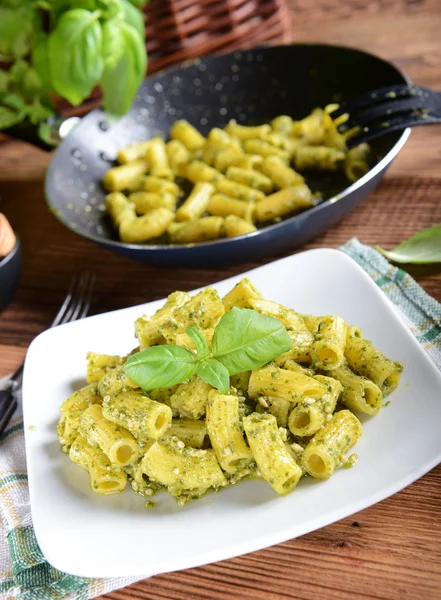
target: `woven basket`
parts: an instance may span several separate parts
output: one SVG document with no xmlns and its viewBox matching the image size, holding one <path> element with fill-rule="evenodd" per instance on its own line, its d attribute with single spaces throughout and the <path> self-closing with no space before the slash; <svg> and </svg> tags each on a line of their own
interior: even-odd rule
<svg viewBox="0 0 441 600">
<path fill-rule="evenodd" d="M 148 75 L 175 63 L 199 57 L 209 53 L 224 53 L 239 49 L 245 49 L 260 45 L 289 43 L 291 39 L 290 14 L 285 0 L 151 0 L 145 9 L 146 35 L 146 46 L 149 58 L 148 65 Z M 59 112 L 67 116 L 86 113 L 100 104 L 100 92 L 97 88 L 81 107 L 74 109 L 62 101 L 58 107 Z"/>
</svg>

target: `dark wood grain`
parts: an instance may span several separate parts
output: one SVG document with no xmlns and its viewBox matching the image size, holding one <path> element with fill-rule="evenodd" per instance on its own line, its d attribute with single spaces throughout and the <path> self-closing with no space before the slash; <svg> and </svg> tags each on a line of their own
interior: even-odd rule
<svg viewBox="0 0 441 600">
<path fill-rule="evenodd" d="M 398 494 L 353 516 L 300 538 L 253 554 L 191 570 L 157 576 L 106 596 L 110 600 L 283 600 L 441 600 L 441 466 L 430 473 Z M 41 179 L 50 156 L 29 146 L 0 137 L 0 210 L 6 213 L 22 239 L 24 247 L 24 270 L 21 285 L 12 303 L 0 316 L 0 377 L 18 366 L 30 341 L 47 326 L 58 307 L 72 275 L 91 268 L 98 279 L 92 307 L 94 313 L 115 309 L 163 297 L 176 288 L 189 289 L 213 282 L 253 267 L 258 263 L 206 270 L 157 270 L 110 254 L 66 230 L 45 208 Z M 415 81 L 441 90 L 441 0 L 291 0 L 295 41 L 320 41 L 357 46 L 393 60 L 408 72 Z M 416 130 L 377 191 L 336 226 L 302 249 L 314 247 L 337 247 L 354 235 L 367 244 L 378 244 L 390 248 L 418 230 L 441 221 L 441 126 Z M 412 268 L 412 273 L 428 292 L 441 302 L 441 274 L 439 268 Z"/>
</svg>

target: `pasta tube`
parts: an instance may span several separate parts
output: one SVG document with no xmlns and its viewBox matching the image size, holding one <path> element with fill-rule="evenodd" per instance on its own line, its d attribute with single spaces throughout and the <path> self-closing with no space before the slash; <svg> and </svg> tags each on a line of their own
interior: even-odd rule
<svg viewBox="0 0 441 600">
<path fill-rule="evenodd" d="M 217 191 L 230 197 L 248 202 L 259 202 L 265 198 L 265 194 L 260 191 L 236 182 L 227 179 L 223 179 L 216 182 L 216 187 Z"/>
<path fill-rule="evenodd" d="M 270 178 L 263 174 L 251 169 L 247 169 L 231 166 L 227 170 L 226 175 L 227 179 L 231 180 L 261 191 L 265 193 L 271 192 L 273 186 Z"/>
<path fill-rule="evenodd" d="M 305 184 L 300 184 L 293 187 L 286 188 L 278 192 L 272 194 L 256 204 L 255 215 L 257 221 L 266 221 L 283 216 L 287 214 L 313 206 L 313 198 L 310 188 Z"/>
<path fill-rule="evenodd" d="M 135 207 L 136 213 L 143 215 L 157 208 L 165 208 L 173 211 L 176 206 L 176 197 L 169 193 L 165 192 L 160 193 L 137 191 L 139 192 L 134 192 L 129 195 L 129 200 Z"/>
<path fill-rule="evenodd" d="M 292 403 L 285 399 L 274 397 L 260 397 L 256 405 L 256 412 L 263 413 L 261 412 L 266 412 L 275 416 L 279 427 L 287 427 L 288 423 L 288 417 L 292 409 Z"/>
<path fill-rule="evenodd" d="M 367 378 L 358 376 L 351 371 L 346 363 L 335 369 L 326 372 L 329 376 L 340 381 L 343 386 L 343 390 L 341 400 L 349 409 L 371 415 L 377 414 L 381 410 L 383 399 L 383 395 L 380 389 L 374 382 Z"/>
<path fill-rule="evenodd" d="M 172 495 L 177 496 L 184 490 L 203 489 L 222 487 L 226 484 L 225 478 L 218 464 L 213 450 L 201 450 L 185 447 L 180 447 L 179 442 L 173 445 L 173 439 L 165 444 L 157 442 L 152 445 L 141 461 L 141 467 L 144 473 L 152 480 L 166 486 Z"/>
<path fill-rule="evenodd" d="M 140 159 L 109 169 L 105 174 L 102 182 L 105 190 L 110 192 L 115 191 L 121 191 L 129 188 L 141 180 L 143 175 L 147 172 L 149 166 L 146 160 L 142 159 Z"/>
<path fill-rule="evenodd" d="M 152 210 L 148 213 L 132 221 L 120 223 L 120 236 L 122 241 L 128 243 L 142 243 L 158 237 L 164 234 L 167 230 L 168 226 L 174 219 L 175 213 L 169 209 L 165 208 L 158 208 Z"/>
<path fill-rule="evenodd" d="M 101 397 L 103 397 L 116 394 L 123 390 L 128 390 L 135 389 L 138 387 L 136 383 L 131 380 L 125 373 L 122 367 L 117 367 L 105 375 L 98 381 L 98 391 Z"/>
<path fill-rule="evenodd" d="M 309 398 L 297 405 L 290 413 L 288 423 L 290 431 L 295 435 L 299 437 L 310 436 L 314 434 L 330 420 L 335 407 L 343 388 L 341 384 L 338 380 L 324 376 L 316 375 L 316 379 L 327 387 L 327 391 L 322 398 L 314 402 Z"/>
<path fill-rule="evenodd" d="M 271 130 L 271 126 L 267 124 L 262 125 L 258 126 L 245 126 L 237 124 L 236 120 L 231 120 L 225 128 L 225 131 L 232 136 L 236 137 L 243 142 L 247 140 L 261 138 L 265 133 L 269 133 Z"/>
<path fill-rule="evenodd" d="M 270 124 L 273 130 L 281 133 L 287 135 L 291 134 L 293 125 L 293 120 L 290 116 L 284 115 L 280 115 L 272 120 Z"/>
<path fill-rule="evenodd" d="M 214 187 L 208 182 L 197 182 L 189 196 L 177 211 L 176 216 L 177 221 L 188 221 L 200 218 L 207 209 L 210 199 L 210 197 L 214 191 Z"/>
<path fill-rule="evenodd" d="M 139 447 L 134 437 L 125 429 L 107 420 L 103 415 L 102 406 L 95 404 L 85 410 L 80 420 L 79 432 L 87 441 L 90 445 L 99 447 L 109 459 L 111 463 L 121 467 L 136 462 L 139 452 Z"/>
<path fill-rule="evenodd" d="M 250 398 L 257 398 L 261 396 L 265 396 L 281 398 L 297 404 L 307 398 L 313 398 L 318 399 L 323 397 L 327 390 L 326 386 L 315 379 L 298 372 L 290 371 L 276 367 L 266 366 L 252 372 L 249 383 L 248 394 Z"/>
<path fill-rule="evenodd" d="M 386 357 L 372 345 L 370 341 L 363 338 L 360 330 L 356 327 L 349 327 L 346 342 L 345 356 L 351 369 L 359 375 L 369 378 L 381 389 L 383 396 L 387 396 L 395 390 L 399 383 L 403 368 L 400 363 L 394 362 Z"/>
<path fill-rule="evenodd" d="M 243 419 L 244 427 L 250 448 L 259 470 L 264 478 L 279 495 L 285 495 L 293 491 L 302 475 L 302 471 L 285 445 L 277 426 L 276 418 L 272 415 L 266 414 L 253 413 Z"/>
<path fill-rule="evenodd" d="M 204 420 L 181 419 L 173 419 L 171 425 L 162 437 L 161 441 L 169 439 L 173 436 L 177 437 L 180 440 L 187 446 L 200 449 L 203 448 L 209 438 L 208 437 L 207 428 Z"/>
<path fill-rule="evenodd" d="M 339 163 L 343 161 L 345 157 L 344 152 L 335 148 L 323 146 L 312 146 L 300 145 L 296 151 L 294 161 L 296 169 L 302 171 L 312 169 L 316 169 L 334 171 L 339 167 Z"/>
<path fill-rule="evenodd" d="M 191 152 L 201 149 L 205 143 L 205 139 L 198 130 L 185 120 L 179 120 L 175 122 L 170 131 L 170 135 L 173 140 L 178 140 Z"/>
<path fill-rule="evenodd" d="M 244 440 L 242 431 L 239 421 L 239 400 L 237 396 L 229 395 L 223 395 L 215 390 L 211 390 L 208 395 L 208 399 L 206 407 L 206 425 L 212 447 L 216 455 L 218 461 L 223 470 L 229 473 L 234 473 L 239 469 L 248 468 L 252 460 L 252 455 L 250 450 Z"/>
<path fill-rule="evenodd" d="M 151 176 L 172 180 L 174 179 L 174 173 L 169 164 L 165 143 L 162 138 L 156 137 L 151 140 L 146 151 L 146 156 L 150 169 Z"/>
<path fill-rule="evenodd" d="M 155 439 L 159 439 L 167 430 L 171 426 L 172 414 L 171 408 L 164 404 L 151 399 L 143 393 L 133 392 L 122 392 L 114 396 L 106 396 L 103 400 L 102 410 L 105 418 L 114 423 L 127 429 L 138 441 L 145 442 L 148 438 Z"/>
<path fill-rule="evenodd" d="M 90 384 L 72 394 L 60 407 L 61 416 L 57 426 L 58 437 L 64 452 L 69 448 L 77 436 L 81 417 L 85 410 L 90 406 L 101 402 L 101 398 L 97 394 L 97 389 L 95 384 Z"/>
<path fill-rule="evenodd" d="M 303 454 L 302 461 L 303 466 L 309 475 L 318 479 L 328 479 L 333 473 L 337 465 L 348 450 L 353 447 L 360 437 L 362 433 L 362 425 L 355 415 L 348 410 L 343 410 L 334 414 L 328 424 L 316 433 L 305 449 Z"/>
<path fill-rule="evenodd" d="M 223 303 L 225 308 L 225 312 L 228 312 L 232 307 L 245 308 L 252 308 L 251 302 L 253 299 L 262 298 L 262 295 L 254 285 L 251 280 L 244 278 L 239 282 L 223 297 Z"/>
<path fill-rule="evenodd" d="M 274 155 L 279 157 L 281 159 L 286 163 L 288 163 L 290 159 L 290 152 L 277 147 L 263 140 L 257 139 L 250 139 L 244 142 L 244 148 L 246 153 L 253 154 L 257 154 L 265 157 L 266 156 Z"/>
<path fill-rule="evenodd" d="M 227 171 L 228 167 L 233 166 L 249 169 L 257 168 L 263 161 L 263 157 L 259 155 L 255 155 L 245 154 L 236 150 L 226 149 L 217 152 L 214 158 L 213 166 L 221 172 Z"/>
<path fill-rule="evenodd" d="M 177 229 L 170 229 L 168 230 L 170 237 L 172 243 L 192 243 L 203 242 L 217 239 L 223 236 L 223 218 L 215 216 L 209 216 L 184 223 Z"/>
<path fill-rule="evenodd" d="M 216 192 L 209 200 L 207 209 L 210 214 L 217 216 L 228 217 L 229 215 L 233 215 L 251 223 L 252 223 L 252 217 L 254 208 L 253 203 L 244 202 Z"/>
<path fill-rule="evenodd" d="M 94 353 L 89 351 L 87 354 L 87 371 L 86 378 L 88 383 L 95 383 L 101 380 L 103 376 L 112 371 L 116 367 L 120 366 L 125 362 L 125 358 L 118 356 L 114 356 Z"/>
<path fill-rule="evenodd" d="M 259 169 L 267 176 L 271 179 L 274 184 L 281 189 L 295 186 L 304 182 L 304 178 L 298 173 L 291 168 L 287 166 L 283 160 L 276 156 L 266 156 L 264 159 Z"/>
<path fill-rule="evenodd" d="M 327 370 L 337 368 L 344 362 L 346 341 L 347 327 L 345 322 L 341 317 L 335 316 L 324 316 L 319 324 L 311 350 L 311 357 L 316 369 L 320 369 Z"/>
<path fill-rule="evenodd" d="M 184 417 L 194 419 L 198 419 L 204 415 L 208 399 L 208 395 L 212 387 L 196 375 L 189 381 L 179 385 L 175 393 L 171 396 L 170 401 L 172 408 L 178 411 Z"/>
<path fill-rule="evenodd" d="M 90 446 L 84 437 L 78 436 L 72 445 L 69 454 L 70 459 L 76 464 L 88 471 L 90 479 L 90 486 L 95 492 L 105 495 L 122 492 L 126 486 L 127 480 L 127 476 L 123 471 L 112 466 L 106 455 L 98 448 Z"/>
<path fill-rule="evenodd" d="M 166 150 L 169 163 L 173 170 L 174 170 L 175 174 L 179 172 L 181 165 L 189 163 L 191 158 L 191 155 L 189 151 L 183 143 L 176 139 L 169 141 L 166 145 Z"/>
<path fill-rule="evenodd" d="M 118 228 L 124 223 L 133 222 L 136 218 L 136 212 L 134 203 L 129 202 L 125 195 L 120 192 L 112 192 L 106 196 L 106 209 L 110 216 L 115 226 Z"/>
<path fill-rule="evenodd" d="M 255 226 L 249 221 L 235 215 L 231 215 L 226 216 L 224 223 L 224 227 L 225 233 L 227 237 L 234 237 L 251 233 L 257 230 Z"/>
<path fill-rule="evenodd" d="M 168 193 L 172 195 L 177 198 L 181 195 L 180 190 L 176 183 L 173 182 L 166 179 L 162 179 L 154 176 L 149 175 L 142 178 L 141 185 L 141 189 L 146 192 L 161 193 Z"/>
<path fill-rule="evenodd" d="M 196 184 L 198 182 L 213 182 L 218 180 L 224 177 L 221 173 L 214 168 L 201 161 L 195 160 L 185 166 L 183 173 L 183 175 L 192 182 Z"/>
<path fill-rule="evenodd" d="M 344 172 L 349 181 L 354 182 L 366 174 L 369 170 L 369 164 L 368 160 L 370 152 L 369 144 L 363 143 L 348 151 L 345 158 L 344 165 Z"/>
<path fill-rule="evenodd" d="M 121 164 L 132 162 L 136 160 L 145 158 L 147 149 L 151 141 L 142 141 L 137 143 L 127 146 L 118 151 L 117 158 L 118 162 Z"/>
<path fill-rule="evenodd" d="M 135 321 L 135 334 L 140 344 L 140 351 L 151 346 L 165 342 L 164 337 L 158 332 L 161 327 L 174 313 L 177 309 L 185 304 L 191 297 L 187 292 L 177 291 L 169 295 L 164 306 L 161 308 L 151 317 L 144 315 Z"/>
</svg>

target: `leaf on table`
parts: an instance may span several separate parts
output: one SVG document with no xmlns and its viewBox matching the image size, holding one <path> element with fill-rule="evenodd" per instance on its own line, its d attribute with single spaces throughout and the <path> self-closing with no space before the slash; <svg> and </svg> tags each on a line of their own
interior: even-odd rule
<svg viewBox="0 0 441 600">
<path fill-rule="evenodd" d="M 104 63 L 102 56 L 102 33 L 101 26 L 98 20 L 100 15 L 99 11 L 91 12 L 84 9 L 74 9 L 63 14 L 49 38 L 49 59 L 52 84 L 56 92 L 74 105 L 79 105 L 91 92 L 94 86 L 99 83 L 103 73 Z"/>
<path fill-rule="evenodd" d="M 170 387 L 186 380 L 192 376 L 196 370 L 196 363 L 194 355 L 188 350 L 182 347 L 175 345 L 164 345 L 160 346 L 154 346 L 133 355 L 128 359 L 124 366 L 124 372 L 146 392 L 159 388 L 166 387 Z"/>
<path fill-rule="evenodd" d="M 230 386 L 230 377 L 227 368 L 220 362 L 213 358 L 212 359 L 204 360 L 198 363 L 197 362 L 196 371 L 197 375 L 207 383 L 217 389 L 223 394 L 227 394 Z"/>
<path fill-rule="evenodd" d="M 281 354 L 291 349 L 292 342 L 284 325 L 278 320 L 272 317 L 263 316 L 251 309 L 240 309 L 235 307 L 226 314 L 222 316 L 215 330 L 212 342 L 212 350 L 214 357 L 226 367 L 230 375 L 256 369 L 266 364 Z"/>
<path fill-rule="evenodd" d="M 429 228 L 422 230 L 407 240 L 397 246 L 392 250 L 388 251 L 378 246 L 375 248 L 387 258 L 397 263 L 430 264 L 441 262 L 441 222 Z"/>
</svg>

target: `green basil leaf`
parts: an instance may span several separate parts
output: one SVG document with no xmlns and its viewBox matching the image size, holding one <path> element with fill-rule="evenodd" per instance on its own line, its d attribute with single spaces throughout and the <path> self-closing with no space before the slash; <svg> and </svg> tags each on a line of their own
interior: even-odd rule
<svg viewBox="0 0 441 600">
<path fill-rule="evenodd" d="M 30 48 L 31 38 L 33 30 L 33 17 L 32 10 L 27 6 L 20 6 L 22 7 L 12 8 L 0 7 L 0 54 L 4 56 L 11 56 L 19 58 L 26 55 Z"/>
<path fill-rule="evenodd" d="M 45 106 L 36 98 L 33 103 L 27 106 L 27 115 L 32 124 L 36 125 L 42 121 L 44 121 L 51 117 L 53 113 L 52 109 Z"/>
<path fill-rule="evenodd" d="M 64 13 L 73 8 L 71 0 L 53 0 L 52 16 L 55 24 Z"/>
<path fill-rule="evenodd" d="M 148 4 L 149 4 L 149 0 L 129 0 L 132 5 L 138 9 L 141 9 Z"/>
<path fill-rule="evenodd" d="M 124 18 L 124 13 L 123 9 L 121 5 L 121 0 L 96 0 L 96 8 L 100 11 L 102 19 L 106 20 L 110 20 L 119 17 Z"/>
<path fill-rule="evenodd" d="M 195 345 L 198 357 L 198 359 L 203 360 L 209 357 L 210 353 L 209 347 L 207 342 L 205 338 L 196 327 L 192 326 L 186 329 L 186 332 Z"/>
<path fill-rule="evenodd" d="M 32 67 L 30 67 L 25 74 L 22 85 L 22 91 L 26 98 L 32 99 L 39 95 L 43 90 L 43 84 L 41 79 L 36 70 Z"/>
<path fill-rule="evenodd" d="M 223 394 L 227 394 L 230 387 L 230 378 L 228 370 L 222 363 L 215 359 L 209 359 L 197 363 L 196 370 L 197 375 L 207 383 L 217 389 Z"/>
<path fill-rule="evenodd" d="M 222 316 L 215 330 L 212 342 L 212 350 L 214 357 L 223 364 L 231 375 L 259 368 L 281 354 L 289 350 L 293 346 L 285 326 L 278 320 L 272 317 L 263 316 L 251 309 L 245 309 L 233 308 L 226 314 Z"/>
<path fill-rule="evenodd" d="M 79 105 L 91 92 L 93 88 L 101 79 L 104 65 L 102 55 L 102 30 L 98 19 L 100 15 L 99 11 L 92 12 L 82 9 L 75 9 L 64 13 L 57 24 L 55 30 L 49 35 L 49 58 L 52 84 L 56 92 L 74 105 Z"/>
<path fill-rule="evenodd" d="M 17 60 L 12 66 L 9 72 L 10 74 L 10 78 L 12 83 L 19 87 L 21 86 L 26 73 L 29 67 L 28 63 L 23 60 Z"/>
<path fill-rule="evenodd" d="M 164 345 L 160 346 L 154 346 L 131 356 L 124 365 L 124 372 L 143 389 L 148 392 L 154 389 L 165 387 L 170 387 L 186 380 L 194 374 L 196 370 L 196 365 L 195 356 L 188 350 L 176 345 Z"/>
<path fill-rule="evenodd" d="M 21 112 L 26 112 L 27 108 L 27 105 L 23 98 L 18 94 L 14 93 L 11 93 L 6 95 L 3 99 L 3 103 L 7 106 Z"/>
<path fill-rule="evenodd" d="M 51 89 L 51 83 L 50 68 L 48 52 L 48 37 L 45 35 L 40 35 L 32 50 L 31 60 L 33 65 L 41 80 L 42 84 L 45 89 Z"/>
<path fill-rule="evenodd" d="M 118 20 L 111 20 L 104 23 L 102 27 L 103 39 L 102 48 L 102 52 L 104 63 L 104 69 L 112 69 L 119 61 L 124 51 L 124 41 L 123 37 L 120 33 L 120 28 L 121 22 Z"/>
<path fill-rule="evenodd" d="M 4 96 L 8 91 L 10 80 L 10 76 L 8 72 L 6 71 L 0 70 L 0 97 Z"/>
<path fill-rule="evenodd" d="M 120 24 L 119 33 L 122 37 L 123 51 L 116 64 L 105 68 L 101 82 L 101 86 L 103 93 L 103 100 L 104 108 L 110 115 L 117 116 L 121 116 L 128 112 L 141 83 L 145 76 L 147 62 L 146 53 L 143 40 L 133 27 L 124 22 Z"/>
<path fill-rule="evenodd" d="M 387 258 L 397 263 L 429 264 L 441 262 L 441 222 L 429 228 L 422 230 L 390 251 L 385 250 L 378 246 L 375 248 Z"/>
<path fill-rule="evenodd" d="M 120 1 L 124 16 L 124 20 L 127 24 L 132 26 L 139 34 L 145 40 L 145 26 L 143 13 L 134 6 L 127 0 L 120 0 Z"/>
<path fill-rule="evenodd" d="M 25 117 L 25 114 L 2 106 L 0 106 L 0 130 L 6 129 L 23 121 Z"/>
</svg>

